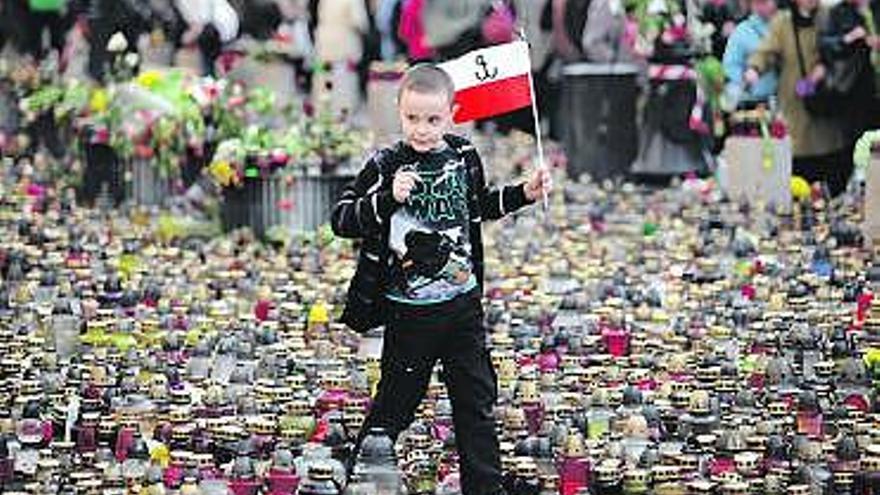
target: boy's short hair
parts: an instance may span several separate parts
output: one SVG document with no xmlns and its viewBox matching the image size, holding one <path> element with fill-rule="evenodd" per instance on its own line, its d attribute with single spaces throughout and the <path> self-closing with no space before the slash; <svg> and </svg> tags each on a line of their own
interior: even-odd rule
<svg viewBox="0 0 880 495">
<path fill-rule="evenodd" d="M 404 91 L 410 91 L 433 94 L 436 93 L 444 93 L 448 96 L 449 102 L 453 101 L 455 91 L 453 82 L 449 74 L 435 65 L 430 63 L 421 63 L 414 66 L 407 71 L 404 76 L 398 91 L 398 102 Z"/>
</svg>

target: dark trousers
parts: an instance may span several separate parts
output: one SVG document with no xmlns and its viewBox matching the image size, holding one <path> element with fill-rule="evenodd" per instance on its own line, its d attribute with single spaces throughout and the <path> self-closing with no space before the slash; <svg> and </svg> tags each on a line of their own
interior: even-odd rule
<svg viewBox="0 0 880 495">
<path fill-rule="evenodd" d="M 25 46 L 26 52 L 37 59 L 42 59 L 48 54 L 43 41 L 44 32 L 48 30 L 50 37 L 50 48 L 60 53 L 63 49 L 65 44 L 65 39 L 69 26 L 67 21 L 61 13 L 55 12 L 29 12 L 25 20 L 27 24 L 27 30 L 25 33 Z"/>
<path fill-rule="evenodd" d="M 201 55 L 202 65 L 202 76 L 216 76 L 216 71 L 215 64 L 222 51 L 223 44 L 218 30 L 212 23 L 204 27 L 197 39 L 197 45 Z"/>
<path fill-rule="evenodd" d="M 793 159 L 793 174 L 800 176 L 810 183 L 819 182 L 825 184 L 831 197 L 837 197 L 845 191 L 854 170 L 853 153 L 853 146 L 840 151 L 819 156 L 797 157 Z"/>
<path fill-rule="evenodd" d="M 362 436 L 372 427 L 382 427 L 394 439 L 414 421 L 414 414 L 424 397 L 436 362 L 442 363 L 442 378 L 449 392 L 453 410 L 453 420 L 456 444 L 459 455 L 462 490 L 463 495 L 487 495 L 500 490 L 502 477 L 493 410 L 497 397 L 497 381 L 485 340 L 486 336 L 478 293 L 460 297 L 432 316 L 414 315 L 396 305 L 389 309 L 391 320 L 386 326 L 381 365 L 382 374 L 375 400 L 362 429 Z"/>
</svg>

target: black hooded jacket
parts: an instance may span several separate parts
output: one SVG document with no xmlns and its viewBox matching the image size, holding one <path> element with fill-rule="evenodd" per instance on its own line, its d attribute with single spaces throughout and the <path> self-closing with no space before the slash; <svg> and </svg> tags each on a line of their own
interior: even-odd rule
<svg viewBox="0 0 880 495">
<path fill-rule="evenodd" d="M 378 151 L 366 164 L 353 182 L 346 187 L 332 213 L 332 229 L 339 237 L 362 240 L 357 270 L 349 288 L 347 305 L 341 320 L 357 331 L 365 331 L 383 324 L 379 304 L 385 293 L 390 276 L 391 252 L 389 245 L 390 219 L 398 205 L 392 194 L 393 177 L 400 165 L 412 162 L 416 152 L 405 143 L 399 142 L 395 146 Z M 469 141 L 459 136 L 448 135 L 443 138 L 465 161 L 468 170 L 469 188 L 470 237 L 472 246 L 472 265 L 481 291 L 484 279 L 484 255 L 481 225 L 484 220 L 497 220 L 531 203 L 525 196 L 523 184 L 494 188 L 486 184 L 482 162 L 476 149 Z"/>
</svg>

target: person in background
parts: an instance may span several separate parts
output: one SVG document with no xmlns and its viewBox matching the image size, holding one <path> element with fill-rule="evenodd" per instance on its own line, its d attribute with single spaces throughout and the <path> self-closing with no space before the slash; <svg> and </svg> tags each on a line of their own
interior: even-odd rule
<svg viewBox="0 0 880 495">
<path fill-rule="evenodd" d="M 829 73 L 837 79 L 838 89 L 844 93 L 841 109 L 844 128 L 848 139 L 854 144 L 864 131 L 877 127 L 880 122 L 880 106 L 877 102 L 877 78 L 880 67 L 880 38 L 876 21 L 880 18 L 880 2 L 865 0 L 844 0 L 831 9 L 820 33 L 820 50 L 823 62 L 829 69 Z"/>
<path fill-rule="evenodd" d="M 27 26 L 19 21 L 28 15 L 28 6 L 19 0 L 0 0 L 0 49 L 9 46 L 15 54 L 23 54 L 26 50 Z"/>
<path fill-rule="evenodd" d="M 573 21 L 583 26 L 586 22 L 586 11 L 576 20 L 567 19 L 567 12 L 568 0 L 549 0 L 552 2 L 551 7 L 551 35 L 554 51 L 557 57 L 565 62 L 570 62 L 582 59 L 581 40 L 583 36 L 577 36 L 576 39 L 572 39 L 567 28 L 567 24 Z"/>
<path fill-rule="evenodd" d="M 362 97 L 366 98 L 366 91 L 370 68 L 374 61 L 382 60 L 382 36 L 377 21 L 378 0 L 363 0 L 364 10 L 367 15 L 367 23 L 366 28 L 362 34 L 362 38 L 363 54 L 357 64 L 357 69 L 359 80 L 359 84 Z"/>
<path fill-rule="evenodd" d="M 714 30 L 711 36 L 711 44 L 712 54 L 717 58 L 722 58 L 729 39 L 736 27 L 738 21 L 743 17 L 736 2 L 732 0 L 708 0 L 703 6 L 702 11 L 701 20 L 712 25 Z"/>
<path fill-rule="evenodd" d="M 36 60 L 41 60 L 54 51 L 56 55 L 60 56 L 64 47 L 67 34 L 73 23 L 67 13 L 66 0 L 29 0 L 25 2 L 27 13 L 18 20 L 26 25 L 24 45 L 25 52 Z M 48 32 L 49 37 L 49 47 L 45 47 L 44 36 Z"/>
<path fill-rule="evenodd" d="M 408 56 L 408 60 L 412 63 L 422 61 L 431 60 L 436 54 L 428 42 L 423 21 L 423 14 L 427 0 L 403 0 L 402 3 L 398 33 L 399 37 L 405 44 Z"/>
<path fill-rule="evenodd" d="M 849 147 L 837 119 L 810 114 L 797 88 L 818 85 L 825 78 L 827 70 L 820 60 L 818 46 L 818 31 L 816 19 L 819 15 L 819 0 L 797 0 L 794 9 L 779 14 L 772 20 L 765 39 L 749 60 L 750 67 L 744 77 L 747 84 L 754 86 L 760 81 L 760 74 L 776 69 L 780 75 L 777 94 L 791 139 L 794 159 L 793 173 L 811 182 L 824 182 L 834 197 L 845 191 L 853 169 L 852 153 L 847 152 Z M 803 72 L 799 59 L 803 60 Z"/>
<path fill-rule="evenodd" d="M 399 28 L 401 24 L 402 9 L 404 0 L 379 0 L 376 16 L 376 24 L 381 36 L 381 56 L 383 61 L 393 61 L 399 58 L 407 49 L 406 43 L 399 34 Z"/>
<path fill-rule="evenodd" d="M 321 0 L 316 4 L 317 24 L 315 32 L 315 46 L 317 61 L 322 65 L 322 70 L 316 73 L 313 84 L 313 95 L 333 93 L 331 99 L 334 110 L 351 112 L 355 111 L 360 102 L 360 92 L 358 64 L 365 55 L 364 36 L 368 33 L 370 20 L 364 0 Z"/>
<path fill-rule="evenodd" d="M 149 32 L 152 27 L 152 14 L 149 4 L 140 0 L 91 0 L 87 14 L 88 38 L 90 49 L 89 53 L 88 70 L 89 75 L 96 80 L 103 82 L 112 60 L 107 45 L 112 36 L 117 33 L 121 33 L 125 38 L 127 46 L 125 53 L 137 53 L 138 40 L 142 34 Z"/>
<path fill-rule="evenodd" d="M 175 0 L 175 5 L 187 26 L 181 40 L 183 46 L 196 46 L 200 52 L 202 67 L 202 75 L 215 76 L 215 62 L 222 52 L 223 45 L 232 41 L 238 36 L 240 25 L 239 14 L 227 0 Z"/>
<path fill-rule="evenodd" d="M 317 9 L 316 48 L 318 59 L 322 62 L 331 64 L 342 63 L 358 63 L 364 54 L 363 37 L 369 27 L 369 17 L 363 0 L 320 0 Z"/>
<path fill-rule="evenodd" d="M 314 56 L 313 32 L 310 28 L 310 18 L 308 0 L 279 0 L 278 3 L 281 9 L 283 20 L 278 32 L 290 38 L 292 45 L 289 55 L 296 74 L 296 84 L 299 91 L 304 94 L 309 94 L 311 90 L 311 81 L 312 75 L 311 62 Z"/>
<path fill-rule="evenodd" d="M 492 0 L 424 0 L 424 7 L 422 16 L 427 44 L 435 49 L 440 60 L 447 60 L 458 57 L 472 50 L 484 46 L 481 28 L 482 23 L 487 13 L 492 6 Z"/>
<path fill-rule="evenodd" d="M 766 71 L 755 84 L 746 87 L 743 77 L 748 67 L 749 59 L 758 48 L 767 33 L 771 20 L 777 12 L 776 0 L 750 0 L 750 15 L 744 20 L 738 24 L 729 39 L 723 57 L 723 67 L 727 82 L 725 92 L 729 108 L 746 107 L 751 107 L 758 103 L 766 102 L 777 93 L 778 77 L 775 71 Z"/>
<path fill-rule="evenodd" d="M 594 63 L 631 63 L 636 62 L 638 58 L 634 51 L 634 46 L 629 46 L 625 37 L 627 17 L 622 0 L 591 0 L 581 40 L 581 51 L 587 60 Z"/>
<path fill-rule="evenodd" d="M 254 39 L 263 41 L 272 39 L 277 33 L 283 19 L 282 7 L 277 0 L 248 0 L 243 3 L 243 12 L 241 12 L 240 33 L 241 36 L 249 36 Z"/>
</svg>

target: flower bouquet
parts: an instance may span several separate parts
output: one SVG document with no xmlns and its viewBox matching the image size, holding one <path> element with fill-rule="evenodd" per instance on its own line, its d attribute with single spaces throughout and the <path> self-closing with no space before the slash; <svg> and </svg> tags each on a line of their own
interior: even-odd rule
<svg viewBox="0 0 880 495">
<path fill-rule="evenodd" d="M 35 151 L 42 145 L 56 158 L 60 160 L 65 154 L 73 141 L 72 128 L 72 119 L 78 116 L 88 98 L 88 87 L 81 82 L 73 80 L 61 80 L 53 64 L 46 62 L 37 67 L 27 66 L 17 69 L 8 81 L 8 87 L 10 91 L 7 95 L 11 101 L 17 101 L 17 108 L 7 108 L 7 125 L 3 126 L 8 133 L 23 132 L 28 138 L 29 150 Z"/>
<path fill-rule="evenodd" d="M 223 201 L 221 208 L 221 222 L 226 230 L 249 226 L 261 239 L 274 226 L 291 231 L 311 231 L 329 220 L 330 208 L 346 183 L 353 177 L 345 167 L 364 150 L 366 141 L 344 121 L 332 118 L 327 112 L 306 119 L 303 123 L 281 130 L 268 130 L 255 126 L 248 126 L 239 137 L 227 139 L 220 143 L 208 170 L 213 181 L 221 190 Z"/>
<path fill-rule="evenodd" d="M 308 158 L 319 164 L 321 174 L 327 175 L 336 173 L 346 167 L 352 159 L 363 153 L 367 137 L 352 127 L 346 115 L 336 116 L 328 107 L 324 107 L 311 118 L 306 120 L 302 133 Z"/>
</svg>

